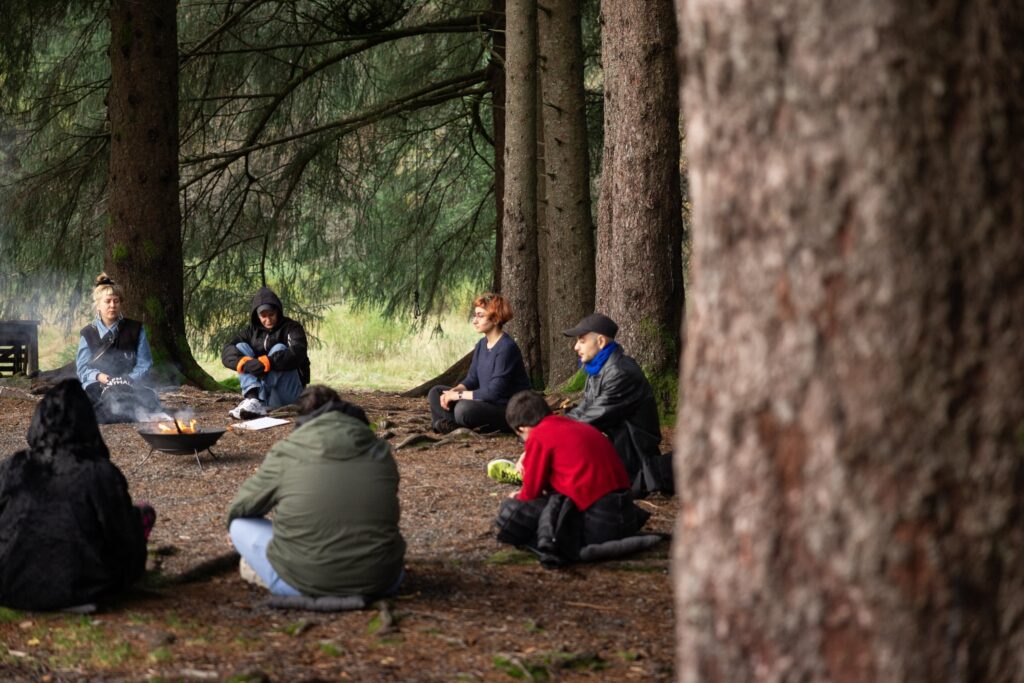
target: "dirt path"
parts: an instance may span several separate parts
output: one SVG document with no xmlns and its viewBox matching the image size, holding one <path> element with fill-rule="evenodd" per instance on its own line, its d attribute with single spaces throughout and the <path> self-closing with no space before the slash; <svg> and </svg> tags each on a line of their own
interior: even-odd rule
<svg viewBox="0 0 1024 683">
<path fill-rule="evenodd" d="M 381 609 L 338 614 L 279 611 L 263 606 L 264 593 L 246 583 L 222 559 L 231 549 L 226 545 L 225 510 L 237 487 L 258 465 L 271 444 L 288 433 L 290 425 L 257 432 L 228 432 L 214 448 L 220 458 L 203 457 L 203 473 L 192 457 L 156 453 L 140 466 L 148 449 L 131 424 L 102 427 L 112 457 L 128 478 L 134 500 L 148 500 L 160 515 L 150 541 L 150 571 L 144 584 L 111 608 L 92 615 L 21 613 L 0 608 L 0 680 L 226 680 L 495 681 L 521 679 L 670 680 L 672 670 L 674 621 L 668 572 L 668 544 L 627 560 L 548 572 L 530 556 L 497 544 L 490 526 L 500 498 L 512 489 L 486 479 L 482 466 L 492 457 L 515 457 L 520 449 L 512 437 L 465 436 L 440 445 L 403 447 L 396 455 L 401 474 L 402 530 L 408 543 L 407 580 L 399 596 Z M 394 445 L 429 426 L 424 401 L 377 393 L 345 395 L 362 406 Z M 6 455 L 25 446 L 24 435 L 37 398 L 18 388 L 0 390 L 0 453 Z M 236 397 L 185 390 L 164 397 L 169 405 L 193 408 L 201 426 L 224 427 Z M 655 496 L 641 504 L 653 513 L 647 529 L 671 532 L 676 500 Z M 202 578 L 180 582 L 198 567 L 207 567 Z"/>
</svg>

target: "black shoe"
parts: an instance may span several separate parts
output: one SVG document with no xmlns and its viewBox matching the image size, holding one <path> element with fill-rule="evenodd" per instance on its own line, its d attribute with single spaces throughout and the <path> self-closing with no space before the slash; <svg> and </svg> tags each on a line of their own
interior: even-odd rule
<svg viewBox="0 0 1024 683">
<path fill-rule="evenodd" d="M 457 424 L 451 420 L 446 418 L 443 418 L 434 423 L 433 428 L 434 431 L 439 434 L 447 434 L 458 428 Z"/>
</svg>

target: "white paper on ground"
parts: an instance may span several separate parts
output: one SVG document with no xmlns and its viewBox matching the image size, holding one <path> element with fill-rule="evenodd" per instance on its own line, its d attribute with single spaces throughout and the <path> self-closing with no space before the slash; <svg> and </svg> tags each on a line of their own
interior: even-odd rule
<svg viewBox="0 0 1024 683">
<path fill-rule="evenodd" d="M 289 423 L 290 421 L 286 419 L 267 417 L 263 417 L 233 424 L 231 427 L 232 429 L 253 430 L 260 430 Z"/>
</svg>

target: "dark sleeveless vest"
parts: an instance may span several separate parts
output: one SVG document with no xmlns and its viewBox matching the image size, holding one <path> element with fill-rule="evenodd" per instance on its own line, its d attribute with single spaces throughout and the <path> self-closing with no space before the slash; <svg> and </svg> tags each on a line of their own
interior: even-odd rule
<svg viewBox="0 0 1024 683">
<path fill-rule="evenodd" d="M 88 346 L 90 353 L 89 367 L 110 376 L 128 375 L 135 366 L 138 344 L 142 329 L 140 322 L 124 318 L 118 323 L 116 329 L 101 339 L 97 326 L 93 323 L 83 328 L 81 334 Z"/>
</svg>

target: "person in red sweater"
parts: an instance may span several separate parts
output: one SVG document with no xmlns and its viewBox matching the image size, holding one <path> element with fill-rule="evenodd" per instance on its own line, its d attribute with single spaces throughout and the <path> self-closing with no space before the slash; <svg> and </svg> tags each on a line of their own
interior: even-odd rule
<svg viewBox="0 0 1024 683">
<path fill-rule="evenodd" d="M 596 427 L 554 414 L 543 397 L 532 391 L 522 391 L 512 397 L 505 412 L 508 425 L 525 441 L 525 452 L 522 459 L 523 486 L 501 505 L 497 521 L 499 541 L 537 551 L 544 566 L 560 566 L 578 560 L 581 547 L 632 536 L 645 524 L 651 514 L 635 506 L 627 472 L 612 443 Z"/>
</svg>

